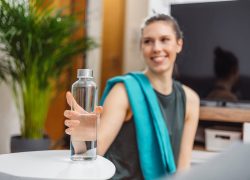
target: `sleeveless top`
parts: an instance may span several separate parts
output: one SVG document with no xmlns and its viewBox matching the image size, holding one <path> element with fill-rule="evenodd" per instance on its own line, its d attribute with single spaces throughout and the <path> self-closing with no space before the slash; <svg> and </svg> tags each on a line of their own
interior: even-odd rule
<svg viewBox="0 0 250 180">
<path fill-rule="evenodd" d="M 143 177 L 140 166 L 139 157 L 137 146 L 136 134 L 134 120 L 132 115 L 130 120 L 124 123 L 122 127 L 114 141 L 109 148 L 105 155 L 106 158 L 113 162 L 116 168 L 116 172 L 112 179 L 143 179 Z M 184 123 L 185 116 L 186 102 L 186 98 L 185 93 L 181 84 L 174 80 L 172 92 L 168 95 L 164 95 L 160 93 L 155 90 L 155 91 L 160 107 L 162 113 L 167 125 L 169 133 L 174 156 L 176 164 L 177 166 L 179 152 Z"/>
</svg>

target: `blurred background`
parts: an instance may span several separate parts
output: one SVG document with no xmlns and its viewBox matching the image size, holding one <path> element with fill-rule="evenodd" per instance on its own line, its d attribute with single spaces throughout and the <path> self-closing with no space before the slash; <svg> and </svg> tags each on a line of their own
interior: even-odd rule
<svg viewBox="0 0 250 180">
<path fill-rule="evenodd" d="M 62 139 L 64 135 L 64 120 L 63 111 L 70 108 L 66 105 L 65 96 L 66 91 L 70 90 L 70 86 L 76 79 L 76 70 L 79 68 L 89 68 L 93 69 L 95 79 L 99 88 L 99 94 L 100 96 L 106 84 L 107 79 L 114 76 L 123 74 L 130 71 L 139 71 L 144 69 L 144 63 L 139 50 L 140 28 L 141 22 L 146 16 L 154 12 L 162 12 L 166 14 L 171 14 L 176 18 L 184 32 L 184 49 L 177 62 L 177 67 L 179 71 L 179 79 L 188 84 L 197 91 L 202 98 L 205 98 L 204 91 L 208 91 L 210 87 L 202 88 L 206 84 L 212 84 L 213 74 L 212 64 L 213 60 L 213 50 L 215 46 L 220 46 L 234 53 L 240 60 L 240 71 L 245 77 L 249 77 L 248 67 L 250 66 L 248 46 L 250 29 L 249 20 L 244 18 L 250 17 L 249 14 L 240 14 L 242 6 L 234 5 L 233 3 L 240 1 L 192 0 L 62 0 L 54 0 L 54 5 L 59 8 L 66 7 L 72 7 L 64 11 L 68 13 L 78 12 L 78 20 L 86 25 L 75 34 L 76 37 L 87 36 L 94 38 L 99 46 L 87 53 L 74 56 L 74 64 L 72 69 L 66 71 L 61 75 L 60 80 L 66 85 L 55 96 L 51 102 L 45 126 L 45 130 L 52 141 L 52 143 L 56 143 Z M 10 152 L 10 135 L 20 134 L 20 124 L 18 118 L 17 111 L 9 88 L 5 83 L 0 83 L 0 153 L 6 153 Z M 249 96 L 244 96 L 244 92 L 239 92 L 243 100 L 250 100 Z M 192 84 L 196 79 L 201 84 Z M 204 79 L 197 79 L 204 76 Z M 204 80 L 209 78 L 209 82 Z M 226 34 L 225 38 L 221 35 Z M 221 4 L 227 2 L 230 4 Z"/>
</svg>

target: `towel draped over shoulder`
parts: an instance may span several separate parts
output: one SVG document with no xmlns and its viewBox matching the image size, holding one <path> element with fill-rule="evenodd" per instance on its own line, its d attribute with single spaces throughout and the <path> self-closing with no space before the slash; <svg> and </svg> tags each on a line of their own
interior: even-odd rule
<svg viewBox="0 0 250 180">
<path fill-rule="evenodd" d="M 116 83 L 123 83 L 125 86 L 129 101 L 131 109 L 133 113 L 135 126 L 136 130 L 136 136 L 138 144 L 138 148 L 140 164 L 143 175 L 145 179 L 155 179 L 167 174 L 171 174 L 176 171 L 176 167 L 173 154 L 167 127 L 160 109 L 158 101 L 155 93 L 149 80 L 143 73 L 139 72 L 133 72 L 135 73 L 130 73 L 123 76 L 118 76 L 109 80 L 103 94 L 101 101 L 102 106 L 109 92 Z"/>
</svg>

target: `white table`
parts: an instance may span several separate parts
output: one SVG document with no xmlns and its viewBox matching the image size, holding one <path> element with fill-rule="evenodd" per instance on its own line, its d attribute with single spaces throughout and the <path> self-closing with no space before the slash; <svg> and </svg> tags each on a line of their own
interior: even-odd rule
<svg viewBox="0 0 250 180">
<path fill-rule="evenodd" d="M 0 155 L 0 179 L 7 180 L 22 180 L 27 179 L 31 180 L 44 179 L 58 180 L 97 179 L 109 179 L 114 175 L 115 171 L 115 167 L 113 163 L 103 157 L 98 156 L 96 160 L 92 161 L 70 161 L 70 150 L 50 150 L 48 151 L 35 151 L 18 153 L 6 154 Z"/>
</svg>

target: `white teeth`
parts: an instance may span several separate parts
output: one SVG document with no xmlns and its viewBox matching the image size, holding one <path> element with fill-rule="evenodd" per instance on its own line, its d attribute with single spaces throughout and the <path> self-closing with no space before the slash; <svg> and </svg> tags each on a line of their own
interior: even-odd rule
<svg viewBox="0 0 250 180">
<path fill-rule="evenodd" d="M 159 62 L 164 60 L 164 57 L 160 56 L 158 57 L 153 57 L 152 60 L 156 62 Z"/>
</svg>

